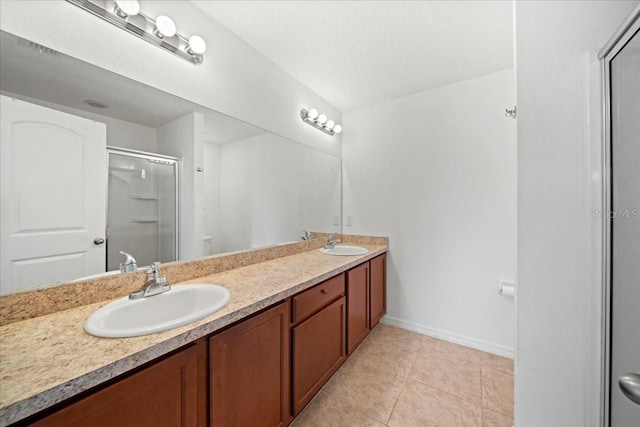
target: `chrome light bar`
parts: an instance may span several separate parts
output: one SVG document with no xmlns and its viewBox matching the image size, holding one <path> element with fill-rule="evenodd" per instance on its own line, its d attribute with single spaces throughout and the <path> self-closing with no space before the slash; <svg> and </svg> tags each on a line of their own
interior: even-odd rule
<svg viewBox="0 0 640 427">
<path fill-rule="evenodd" d="M 196 64 L 201 64 L 204 59 L 203 55 L 206 50 L 206 44 L 200 36 L 194 35 L 188 39 L 176 31 L 175 25 L 171 19 L 165 16 L 160 16 L 155 20 L 139 11 L 139 3 L 135 1 L 89 0 L 65 0 L 128 32 L 137 36 L 183 59 Z"/>
</svg>

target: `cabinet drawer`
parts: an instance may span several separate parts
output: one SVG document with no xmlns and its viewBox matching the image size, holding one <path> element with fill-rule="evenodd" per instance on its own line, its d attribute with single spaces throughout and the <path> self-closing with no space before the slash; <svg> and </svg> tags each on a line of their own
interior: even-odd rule
<svg viewBox="0 0 640 427">
<path fill-rule="evenodd" d="M 345 294 L 345 278 L 344 273 L 319 284 L 293 297 L 292 323 L 296 323 L 303 320 L 318 311 Z"/>
</svg>

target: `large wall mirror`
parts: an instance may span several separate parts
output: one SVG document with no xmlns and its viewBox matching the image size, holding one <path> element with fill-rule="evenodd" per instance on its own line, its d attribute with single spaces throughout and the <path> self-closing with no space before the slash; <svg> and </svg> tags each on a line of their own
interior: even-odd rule
<svg viewBox="0 0 640 427">
<path fill-rule="evenodd" d="M 2 225 L 0 231 L 1 295 L 95 275 L 112 274 L 127 258 L 119 252 L 131 253 L 140 268 L 154 261 L 168 262 L 299 241 L 304 230 L 340 233 L 341 201 L 341 159 L 302 144 L 2 31 L 0 35 L 0 88 L 2 95 L 1 205 Z"/>
</svg>

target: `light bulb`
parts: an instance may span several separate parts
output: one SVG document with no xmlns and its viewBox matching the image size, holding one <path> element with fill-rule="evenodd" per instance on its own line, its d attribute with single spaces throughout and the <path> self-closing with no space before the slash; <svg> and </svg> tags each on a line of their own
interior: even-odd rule
<svg viewBox="0 0 640 427">
<path fill-rule="evenodd" d="M 156 20 L 156 28 L 155 35 L 161 38 L 174 36 L 176 33 L 176 26 L 172 19 L 164 15 L 160 15 Z"/>
<path fill-rule="evenodd" d="M 115 13 L 122 18 L 126 19 L 129 16 L 133 16 L 137 15 L 140 11 L 140 6 L 138 0 L 119 0 L 115 2 L 116 4 Z"/>
<path fill-rule="evenodd" d="M 307 114 L 308 118 L 312 119 L 313 120 L 317 118 L 319 114 L 317 110 L 312 108 L 312 109 L 309 110 Z"/>
<path fill-rule="evenodd" d="M 329 129 L 330 130 L 335 127 L 335 122 L 332 120 L 328 120 L 325 126 L 325 128 Z"/>
<path fill-rule="evenodd" d="M 206 49 L 206 44 L 204 40 L 199 36 L 198 35 L 194 35 L 189 38 L 189 44 L 188 49 L 189 53 L 194 54 L 200 55 L 205 53 Z"/>
<path fill-rule="evenodd" d="M 327 122 L 327 116 L 323 114 L 320 114 L 317 119 L 317 121 L 319 124 L 323 124 Z"/>
<path fill-rule="evenodd" d="M 338 124 L 339 125 L 335 125 L 335 128 L 334 126 L 333 131 L 337 134 L 341 133 L 342 131 L 342 126 Z"/>
</svg>

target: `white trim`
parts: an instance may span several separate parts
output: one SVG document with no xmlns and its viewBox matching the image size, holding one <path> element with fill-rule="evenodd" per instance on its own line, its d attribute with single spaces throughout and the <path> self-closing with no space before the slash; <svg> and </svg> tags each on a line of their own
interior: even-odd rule
<svg viewBox="0 0 640 427">
<path fill-rule="evenodd" d="M 381 319 L 381 323 L 415 332 L 435 338 L 458 344 L 512 359 L 514 358 L 514 348 L 487 342 L 456 334 L 423 325 L 388 315 L 386 315 Z"/>
<path fill-rule="evenodd" d="M 604 397 L 601 392 L 603 388 L 602 349 L 603 329 L 602 324 L 603 256 L 603 229 L 604 219 L 598 220 L 591 216 L 587 232 L 590 238 L 588 256 L 591 261 L 591 285 L 584 294 L 587 321 L 589 326 L 585 331 L 585 370 L 583 392 L 586 405 L 584 426 L 602 426 Z M 585 70 L 584 89 L 587 102 L 584 107 L 586 144 L 585 149 L 585 181 L 589 183 L 587 194 L 590 212 L 600 212 L 604 211 L 603 198 L 603 146 L 604 124 L 603 95 L 604 79 L 602 63 L 594 52 L 584 53 L 584 66 Z"/>
<path fill-rule="evenodd" d="M 598 55 L 598 59 L 603 59 L 610 54 L 612 50 L 616 49 L 620 50 L 620 40 L 628 36 L 630 28 L 634 25 L 636 19 L 640 17 L 640 2 L 634 9 L 627 17 L 620 26 L 614 33 L 601 50 Z"/>
</svg>

